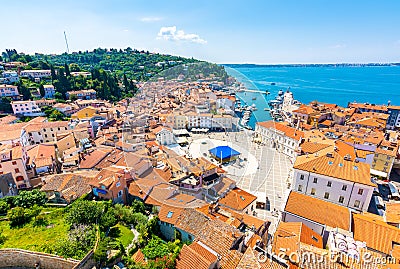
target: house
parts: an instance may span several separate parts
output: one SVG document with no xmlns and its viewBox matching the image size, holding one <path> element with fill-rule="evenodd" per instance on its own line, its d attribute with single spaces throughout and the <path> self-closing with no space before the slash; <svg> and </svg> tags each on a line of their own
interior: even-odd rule
<svg viewBox="0 0 400 269">
<path fill-rule="evenodd" d="M 42 97 L 47 98 L 54 98 L 55 94 L 55 89 L 53 85 L 43 85 L 44 91 L 44 96 Z"/>
<path fill-rule="evenodd" d="M 184 245 L 181 250 L 178 257 L 177 257 L 175 269 L 187 269 L 191 268 L 202 269 L 219 269 L 220 267 L 219 263 L 220 257 L 216 252 L 200 241 L 198 241 L 188 245 Z"/>
<path fill-rule="evenodd" d="M 30 144 L 39 144 L 43 143 L 54 142 L 59 134 L 65 133 L 65 131 L 70 130 L 70 126 L 68 121 L 61 121 L 49 122 L 45 121 L 43 122 L 34 122 L 27 125 L 25 129 L 28 135 Z"/>
<path fill-rule="evenodd" d="M 61 203 L 68 204 L 72 202 L 83 195 L 91 192 L 93 190 L 89 184 L 95 175 L 86 171 L 82 173 L 78 171 L 74 171 L 73 173 L 69 173 L 57 174 L 51 175 L 44 178 L 44 184 L 41 190 L 46 193 L 48 199 L 53 202 L 57 203 Z"/>
<path fill-rule="evenodd" d="M 56 135 L 55 143 L 57 148 L 58 156 L 63 156 L 64 152 L 69 149 L 78 147 L 76 145 L 76 143 L 75 138 L 73 133 L 71 132 L 72 133 L 61 134 L 57 136 Z"/>
<path fill-rule="evenodd" d="M 255 211 L 256 206 L 256 202 L 257 196 L 251 194 L 239 188 L 234 188 L 234 189 L 230 191 L 223 197 L 218 200 L 218 204 L 222 206 L 222 207 L 226 207 L 235 211 L 241 212 L 252 215 Z"/>
<path fill-rule="evenodd" d="M 62 103 L 58 103 L 54 105 L 53 108 L 59 111 L 65 115 L 68 116 L 70 116 L 77 111 L 78 107 L 77 106 L 73 104 Z"/>
<path fill-rule="evenodd" d="M 55 147 L 56 146 L 52 145 L 41 144 L 39 145 L 30 146 L 27 151 L 28 156 L 28 160 L 27 165 L 33 170 L 35 175 L 44 173 L 48 173 L 55 172 L 56 164 L 55 165 L 56 159 Z"/>
<path fill-rule="evenodd" d="M 342 206 L 323 200 L 306 195 L 297 192 L 291 191 L 287 200 L 282 217 L 282 221 L 287 222 L 301 222 L 317 233 L 323 236 L 326 241 L 330 230 L 334 229 L 338 229 L 345 232 L 351 232 L 351 211 L 349 208 Z"/>
<path fill-rule="evenodd" d="M 152 134 L 153 132 L 156 136 L 156 139 L 159 144 L 162 145 L 168 145 L 175 144 L 176 142 L 175 136 L 170 128 L 162 127 L 164 126 L 160 126 L 152 130 Z"/>
<path fill-rule="evenodd" d="M 81 154 L 81 160 L 79 165 L 79 169 L 92 169 L 107 156 L 109 155 L 112 150 L 113 149 L 107 148 L 96 148 L 96 149 L 88 151 L 85 155 L 85 153 Z"/>
<path fill-rule="evenodd" d="M 18 91 L 18 87 L 17 86 L 2 84 L 0 86 L 0 97 L 10 97 L 14 100 L 18 100 L 20 99 L 20 95 Z"/>
<path fill-rule="evenodd" d="M 13 111 L 13 112 L 16 115 L 31 116 L 43 116 L 44 114 L 38 106 L 35 101 L 12 101 L 11 104 Z"/>
<path fill-rule="evenodd" d="M 88 107 L 86 107 L 78 111 L 71 115 L 72 120 L 73 119 L 84 120 L 88 120 L 94 116 L 97 112 L 98 109 L 90 106 Z"/>
<path fill-rule="evenodd" d="M 324 200 L 359 211 L 367 211 L 374 189 L 377 185 L 371 181 L 370 170 L 370 165 L 360 162 L 356 162 L 349 153 L 343 158 L 337 151 L 326 151 L 326 153 L 318 152 L 311 155 L 307 155 L 298 156 L 294 165 L 294 181 L 292 186 L 292 190 L 297 192 Z"/>
<path fill-rule="evenodd" d="M 76 96 L 77 99 L 82 100 L 92 100 L 96 99 L 96 91 L 92 89 L 88 89 L 90 90 L 86 90 L 70 91 L 66 92 L 66 97 L 69 99 L 71 99 L 71 96 Z"/>
<path fill-rule="evenodd" d="M 388 224 L 382 220 L 377 219 L 375 216 L 367 214 L 353 214 L 353 227 L 354 239 L 363 242 L 365 242 L 368 250 L 379 253 L 381 255 L 394 257 L 395 259 L 399 259 L 400 257 L 398 254 L 400 249 L 400 229 Z"/>
<path fill-rule="evenodd" d="M 38 79 L 49 77 L 51 76 L 51 70 L 23 70 L 20 72 L 20 76 L 23 77 L 25 77 L 33 79 L 39 78 Z"/>
<path fill-rule="evenodd" d="M 266 144 L 274 148 L 288 156 L 293 158 L 297 156 L 298 148 L 305 136 L 304 132 L 292 127 L 288 126 L 283 123 L 271 121 L 267 121 L 265 122 L 257 122 L 255 130 L 255 134 L 261 143 Z"/>
<path fill-rule="evenodd" d="M 122 169 L 115 167 L 109 167 L 101 170 L 101 172 L 97 174 L 90 183 L 92 190 L 93 194 L 100 199 L 104 199 L 111 200 L 116 203 L 125 203 L 127 200 L 127 178 L 130 178 L 130 174 Z"/>
<path fill-rule="evenodd" d="M 19 77 L 17 72 L 15 71 L 4 71 L 2 74 L 3 80 L 2 78 L 3 82 L 10 83 L 18 82 L 19 81 Z"/>
<path fill-rule="evenodd" d="M 31 186 L 26 170 L 26 166 L 28 158 L 28 155 L 25 147 L 21 146 L 4 145 L 0 145 L 0 175 L 5 174 L 11 173 L 12 176 L 17 189 L 23 189 L 30 188 Z"/>
<path fill-rule="evenodd" d="M 288 258 L 291 253 L 299 251 L 299 244 L 305 244 L 320 248 L 323 248 L 323 241 L 321 235 L 311 229 L 301 222 L 280 222 L 275 232 L 273 241 L 272 250 L 275 253 L 279 253 L 283 248 Z"/>
</svg>

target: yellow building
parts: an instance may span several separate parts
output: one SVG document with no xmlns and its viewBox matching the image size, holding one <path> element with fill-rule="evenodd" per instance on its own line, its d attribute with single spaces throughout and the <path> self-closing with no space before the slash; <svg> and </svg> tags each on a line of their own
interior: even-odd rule
<svg viewBox="0 0 400 269">
<path fill-rule="evenodd" d="M 95 108 L 90 106 L 82 109 L 71 115 L 71 118 L 74 119 L 84 120 L 85 119 L 89 119 L 96 115 L 98 110 L 98 108 Z"/>
</svg>

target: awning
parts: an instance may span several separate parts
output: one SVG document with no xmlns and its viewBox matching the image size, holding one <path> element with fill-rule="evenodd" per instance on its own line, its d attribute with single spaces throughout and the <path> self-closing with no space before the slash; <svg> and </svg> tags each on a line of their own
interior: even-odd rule
<svg viewBox="0 0 400 269">
<path fill-rule="evenodd" d="M 209 129 L 205 128 L 192 128 L 191 131 L 194 132 L 205 132 L 205 133 L 209 131 Z"/>
</svg>

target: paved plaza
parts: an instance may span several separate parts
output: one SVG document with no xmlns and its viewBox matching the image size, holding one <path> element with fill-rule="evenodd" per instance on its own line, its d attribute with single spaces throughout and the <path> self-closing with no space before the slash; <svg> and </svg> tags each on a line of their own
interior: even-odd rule
<svg viewBox="0 0 400 269">
<path fill-rule="evenodd" d="M 291 182 L 292 164 L 288 157 L 274 149 L 267 146 L 259 145 L 253 142 L 251 132 L 247 130 L 239 132 L 217 132 L 204 135 L 200 135 L 196 134 L 192 135 L 190 143 L 187 150 L 193 157 L 204 157 L 218 164 L 220 164 L 209 156 L 208 150 L 214 147 L 227 145 L 240 152 L 240 160 L 227 165 L 223 165 L 222 168 L 227 171 L 227 176 L 233 179 L 237 182 L 237 186 L 257 196 L 259 201 L 269 201 L 269 207 L 270 211 L 262 210 L 257 210 L 257 216 L 264 219 L 269 219 L 274 223 L 276 219 L 273 214 L 274 209 L 278 210 L 282 210 L 284 201 L 287 194 L 288 186 Z"/>
</svg>

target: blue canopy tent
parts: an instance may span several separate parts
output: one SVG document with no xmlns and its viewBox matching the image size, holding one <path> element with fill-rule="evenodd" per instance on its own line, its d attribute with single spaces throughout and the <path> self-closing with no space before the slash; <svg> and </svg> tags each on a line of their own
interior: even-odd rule
<svg viewBox="0 0 400 269">
<path fill-rule="evenodd" d="M 233 160 L 237 158 L 240 154 L 241 153 L 237 151 L 228 146 L 219 146 L 209 150 L 209 152 L 212 156 L 214 158 L 222 163 L 225 163 Z"/>
</svg>

